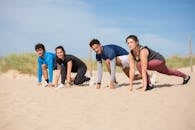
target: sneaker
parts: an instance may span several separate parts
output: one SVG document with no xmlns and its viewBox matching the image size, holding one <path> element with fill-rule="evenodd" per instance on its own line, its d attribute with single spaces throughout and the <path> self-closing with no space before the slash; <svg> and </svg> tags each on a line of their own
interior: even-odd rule
<svg viewBox="0 0 195 130">
<path fill-rule="evenodd" d="M 150 84 L 148 84 L 146 90 L 144 91 L 152 90 L 154 87 L 154 85 Z"/>
<path fill-rule="evenodd" d="M 190 81 L 190 76 L 188 74 L 188 77 L 187 75 L 185 79 L 184 77 L 183 84 L 183 85 L 188 83 L 189 79 Z"/>
<path fill-rule="evenodd" d="M 90 79 L 91 78 L 87 77 L 85 78 L 85 82 L 89 81 Z"/>
<path fill-rule="evenodd" d="M 66 87 L 63 85 L 65 84 L 60 84 L 57 88 L 58 89 Z"/>
<path fill-rule="evenodd" d="M 91 83 L 87 81 L 90 81 L 90 78 L 89 77 L 85 77 L 84 82 L 81 84 L 86 84 L 84 85 L 89 84 Z"/>
<path fill-rule="evenodd" d="M 42 85 L 42 87 L 47 87 L 48 85 L 48 83 L 47 82 L 43 82 Z"/>
<path fill-rule="evenodd" d="M 156 82 L 156 74 L 154 73 L 153 72 L 150 78 L 151 84 L 153 84 L 153 86 Z"/>
<path fill-rule="evenodd" d="M 92 86 L 96 83 L 94 77 L 90 77 L 89 86 Z"/>
</svg>

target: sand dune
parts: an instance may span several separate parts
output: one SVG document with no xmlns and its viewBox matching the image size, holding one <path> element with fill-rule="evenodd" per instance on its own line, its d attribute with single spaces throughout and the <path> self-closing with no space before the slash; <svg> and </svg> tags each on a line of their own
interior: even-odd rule
<svg viewBox="0 0 195 130">
<path fill-rule="evenodd" d="M 114 90 L 110 90 L 107 86 L 109 82 L 109 77 L 108 73 L 104 73 L 103 80 L 103 84 L 100 90 L 95 89 L 95 87 L 83 86 L 84 87 L 74 86 L 70 89 L 65 88 L 61 89 L 49 88 L 45 88 L 36 86 L 36 77 L 20 74 L 14 71 L 10 71 L 7 73 L 1 74 L 0 79 L 0 130 L 195 130 L 195 73 L 190 73 L 190 68 L 184 68 L 180 70 L 191 75 L 191 81 L 186 85 L 179 85 L 182 83 L 182 79 L 177 77 L 167 76 L 156 73 L 157 81 L 155 89 L 145 92 L 141 92 L 137 90 L 141 85 L 141 80 L 134 83 L 134 92 L 128 92 L 128 79 L 123 73 L 117 73 L 117 79 L 120 85 Z"/>
</svg>

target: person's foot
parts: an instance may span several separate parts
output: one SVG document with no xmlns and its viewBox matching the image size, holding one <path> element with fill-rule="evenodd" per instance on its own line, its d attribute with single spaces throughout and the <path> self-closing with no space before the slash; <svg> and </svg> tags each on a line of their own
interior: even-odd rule
<svg viewBox="0 0 195 130">
<path fill-rule="evenodd" d="M 152 73 L 150 79 L 152 85 L 153 83 L 153 86 L 156 82 L 156 74 L 154 73 Z"/>
<path fill-rule="evenodd" d="M 90 79 L 91 78 L 87 77 L 85 78 L 85 82 L 89 81 Z"/>
<path fill-rule="evenodd" d="M 119 87 L 118 82 L 116 81 L 114 81 L 114 85 L 115 87 Z M 109 85 L 105 86 L 108 87 L 109 87 Z"/>
<path fill-rule="evenodd" d="M 96 82 L 94 78 L 95 77 L 90 77 L 89 86 L 94 86 L 94 85 Z"/>
<path fill-rule="evenodd" d="M 145 90 L 145 91 L 152 90 L 154 87 L 154 85 L 150 85 L 148 84 Z"/>
<path fill-rule="evenodd" d="M 129 91 L 133 91 L 133 88 L 131 87 L 129 87 Z"/>
<path fill-rule="evenodd" d="M 188 83 L 189 79 L 190 81 L 190 76 L 188 75 L 189 76 L 185 76 L 187 77 L 183 79 L 183 85 Z"/>
<path fill-rule="evenodd" d="M 42 85 L 42 87 L 48 87 L 48 83 L 47 82 L 43 82 Z"/>
<path fill-rule="evenodd" d="M 101 86 L 102 85 L 97 83 L 96 85 L 96 89 L 100 89 Z"/>
<path fill-rule="evenodd" d="M 115 86 L 110 86 L 110 89 L 115 89 Z"/>
<path fill-rule="evenodd" d="M 51 83 L 49 83 L 47 87 L 54 87 L 55 85 Z"/>
<path fill-rule="evenodd" d="M 81 84 L 85 84 L 90 86 L 90 82 L 91 78 L 87 77 L 85 77 L 84 82 Z"/>
<path fill-rule="evenodd" d="M 66 86 L 64 84 L 60 84 L 57 88 L 57 89 L 64 88 Z"/>
</svg>

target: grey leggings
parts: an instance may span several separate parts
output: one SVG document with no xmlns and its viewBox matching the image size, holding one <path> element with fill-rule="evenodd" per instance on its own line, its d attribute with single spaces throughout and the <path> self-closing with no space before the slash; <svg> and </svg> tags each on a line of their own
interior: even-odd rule
<svg viewBox="0 0 195 130">
<path fill-rule="evenodd" d="M 78 68 L 76 74 L 77 72 L 76 78 L 75 76 L 74 84 L 77 85 L 81 84 L 85 82 L 87 78 L 85 75 L 87 70 L 87 67 L 86 66 L 82 66 Z M 61 71 L 61 83 L 64 84 L 65 84 L 65 81 L 67 73 L 67 67 L 66 66 L 62 66 Z"/>
</svg>

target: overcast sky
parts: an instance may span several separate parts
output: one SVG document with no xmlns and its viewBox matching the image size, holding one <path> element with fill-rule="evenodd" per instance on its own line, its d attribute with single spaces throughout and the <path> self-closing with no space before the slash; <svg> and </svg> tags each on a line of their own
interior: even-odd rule
<svg viewBox="0 0 195 130">
<path fill-rule="evenodd" d="M 12 53 L 17 53 L 34 52 L 34 45 L 39 42 L 44 43 L 48 51 L 54 52 L 55 47 L 59 45 L 63 45 L 67 53 L 76 55 L 84 58 L 88 57 L 89 48 L 88 44 L 92 38 L 96 38 L 100 40 L 102 44 L 116 44 L 125 48 L 130 51 L 125 43 L 125 39 L 128 35 L 133 34 L 137 35 L 139 37 L 141 44 L 145 45 L 161 53 L 165 56 L 178 55 L 188 55 L 188 38 L 192 37 L 193 49 L 195 53 L 195 0 L 116 0 L 41 0 L 0 0 L 0 57 Z"/>
</svg>

